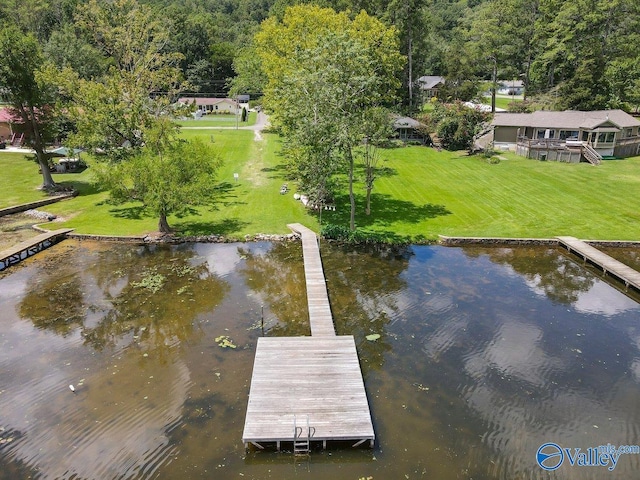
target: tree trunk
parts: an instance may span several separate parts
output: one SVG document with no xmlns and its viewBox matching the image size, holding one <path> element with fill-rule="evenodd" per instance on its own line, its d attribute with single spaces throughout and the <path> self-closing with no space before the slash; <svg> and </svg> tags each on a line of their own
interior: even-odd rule
<svg viewBox="0 0 640 480">
<path fill-rule="evenodd" d="M 369 216 L 371 212 L 371 206 L 370 208 L 371 202 L 370 202 L 372 187 L 367 187 L 366 192 L 366 209 L 365 211 L 367 216 Z"/>
<path fill-rule="evenodd" d="M 158 228 L 160 232 L 165 233 L 172 233 L 172 230 L 168 223 L 165 213 L 161 213 L 159 217 Z"/>
<path fill-rule="evenodd" d="M 21 107 L 20 112 L 26 125 L 30 126 L 33 143 L 33 145 L 43 178 L 42 188 L 45 190 L 53 190 L 56 185 L 49 169 L 48 160 L 45 150 L 44 144 L 37 121 L 34 108 L 30 105 L 27 111 Z"/>
<path fill-rule="evenodd" d="M 353 156 L 351 151 L 351 147 L 347 147 L 345 152 L 347 156 L 347 160 L 349 164 L 349 184 L 350 208 L 350 230 L 353 231 L 355 230 L 355 200 L 353 188 L 354 166 L 354 161 Z"/>
</svg>

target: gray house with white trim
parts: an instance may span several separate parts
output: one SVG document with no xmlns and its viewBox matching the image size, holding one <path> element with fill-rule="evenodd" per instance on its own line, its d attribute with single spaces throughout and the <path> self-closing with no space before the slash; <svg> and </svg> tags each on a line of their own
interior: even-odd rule
<svg viewBox="0 0 640 480">
<path fill-rule="evenodd" d="M 622 110 L 605 110 L 600 111 L 538 111 L 531 113 L 496 113 L 492 122 L 494 148 L 504 150 L 512 150 L 523 156 L 542 159 L 543 151 L 547 154 L 544 159 L 574 161 L 576 151 L 583 155 L 577 158 L 585 161 L 585 150 L 592 150 L 601 157 L 626 157 L 640 155 L 640 121 Z"/>
</svg>

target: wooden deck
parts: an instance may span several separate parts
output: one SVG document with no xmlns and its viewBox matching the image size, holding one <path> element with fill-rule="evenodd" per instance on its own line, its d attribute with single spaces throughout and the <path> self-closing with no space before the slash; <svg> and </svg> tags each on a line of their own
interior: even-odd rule
<svg viewBox="0 0 640 480">
<path fill-rule="evenodd" d="M 301 234 L 302 240 L 309 313 L 312 337 L 265 337 L 258 340 L 243 434 L 243 442 L 247 448 L 250 444 L 262 449 L 264 443 L 275 443 L 279 451 L 282 442 L 289 442 L 296 451 L 295 442 L 308 437 L 310 442 L 321 442 L 325 448 L 328 441 L 353 441 L 353 447 L 368 442 L 369 447 L 373 447 L 375 436 L 357 352 L 353 336 L 336 336 L 328 298 L 317 238 L 314 232 L 299 224 L 288 225 L 293 230 Z"/>
<path fill-rule="evenodd" d="M 609 274 L 622 282 L 628 287 L 630 286 L 640 291 L 640 273 L 632 268 L 606 254 L 582 241 L 570 236 L 561 236 L 557 237 L 559 242 L 571 252 L 573 252 L 597 266 L 603 270 L 605 274 Z"/>
<path fill-rule="evenodd" d="M 324 443 L 333 440 L 348 440 L 358 443 L 368 440 L 371 446 L 375 438 L 367 399 L 353 336 L 317 337 L 264 337 L 259 339 L 255 359 L 243 436 L 244 445 L 275 442 L 280 450 L 280 442 L 294 442 L 294 415 L 298 426 L 303 428 L 303 437 L 307 434 L 307 416 L 311 427 L 310 440 Z"/>
<path fill-rule="evenodd" d="M 304 263 L 307 297 L 311 331 L 312 336 L 335 336 L 335 331 L 333 321 L 320 254 L 318 240 L 315 232 L 300 224 L 291 224 L 287 226 L 292 230 L 300 234 L 302 239 Z"/>
<path fill-rule="evenodd" d="M 3 270 L 29 257 L 54 244 L 57 240 L 73 230 L 74 229 L 60 229 L 51 232 L 43 233 L 32 238 L 24 241 L 10 248 L 0 252 L 0 270 Z"/>
</svg>

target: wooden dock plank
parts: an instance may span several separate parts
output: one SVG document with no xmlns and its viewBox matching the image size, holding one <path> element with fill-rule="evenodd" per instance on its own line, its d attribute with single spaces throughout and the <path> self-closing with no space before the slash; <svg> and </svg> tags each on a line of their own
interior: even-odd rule
<svg viewBox="0 0 640 480">
<path fill-rule="evenodd" d="M 311 441 L 338 440 L 374 440 L 374 432 L 353 336 L 321 336 L 317 337 L 266 337 L 258 340 L 242 442 L 262 442 L 293 441 L 294 414 L 299 426 L 305 426 L 308 414 L 310 426 L 316 429 Z"/>
<path fill-rule="evenodd" d="M 618 278 L 628 286 L 632 286 L 640 291 L 640 272 L 639 272 L 590 245 L 574 237 L 568 236 L 559 236 L 557 238 L 561 244 L 565 246 L 570 251 L 574 252 L 598 266 L 606 273 L 608 273 Z"/>
</svg>

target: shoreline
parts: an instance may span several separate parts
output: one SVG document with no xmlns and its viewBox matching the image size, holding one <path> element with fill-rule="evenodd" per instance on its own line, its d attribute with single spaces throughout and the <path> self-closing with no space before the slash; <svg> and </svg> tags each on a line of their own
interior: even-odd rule
<svg viewBox="0 0 640 480">
<path fill-rule="evenodd" d="M 70 232 L 66 236 L 67 238 L 81 240 L 145 244 L 173 244 L 196 243 L 235 243 L 269 241 L 276 242 L 287 242 L 300 240 L 301 236 L 297 233 L 281 234 L 271 234 L 259 233 L 251 235 L 245 235 L 243 239 L 221 235 L 179 236 L 156 232 L 144 235 L 120 236 L 110 235 L 83 234 Z M 409 242 L 414 245 L 437 245 L 449 247 L 467 246 L 502 247 L 525 246 L 556 246 L 560 245 L 558 238 L 520 238 L 498 237 L 461 237 L 438 235 L 438 240 Z M 620 240 L 607 240 L 585 239 L 585 243 L 605 247 L 635 248 L 640 247 L 640 241 Z M 37 225 L 31 227 L 42 234 L 50 231 Z M 326 241 L 338 243 L 348 243 L 337 240 L 321 238 Z M 407 244 L 380 243 L 385 245 L 394 246 L 405 245 Z M 354 242 L 353 245 L 365 245 L 371 243 L 363 242 Z"/>
</svg>

